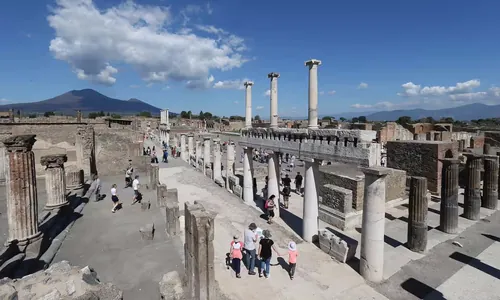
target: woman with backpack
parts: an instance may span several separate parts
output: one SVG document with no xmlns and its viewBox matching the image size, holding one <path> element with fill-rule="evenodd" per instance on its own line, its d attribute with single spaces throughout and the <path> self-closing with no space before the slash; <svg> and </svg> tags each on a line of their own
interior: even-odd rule
<svg viewBox="0 0 500 300">
<path fill-rule="evenodd" d="M 275 200 L 276 196 L 275 195 L 271 195 L 267 201 L 266 199 L 265 206 L 266 211 L 267 209 L 268 220 L 268 224 L 272 224 L 272 221 L 275 215 L 274 211 L 275 205 Z"/>
</svg>

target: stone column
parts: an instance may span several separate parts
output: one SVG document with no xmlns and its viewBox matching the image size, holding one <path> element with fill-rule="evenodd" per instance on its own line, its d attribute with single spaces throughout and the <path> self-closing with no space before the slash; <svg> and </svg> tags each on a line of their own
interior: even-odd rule
<svg viewBox="0 0 500 300">
<path fill-rule="evenodd" d="M 209 167 L 210 165 L 211 156 L 210 147 L 210 137 L 204 137 L 204 149 L 203 168 L 203 174 L 206 175 L 208 165 Z"/>
<path fill-rule="evenodd" d="M 8 163 L 7 160 L 6 148 L 5 148 L 3 144 L 0 143 L 0 182 L 1 184 L 5 183 L 6 178 L 6 174 L 8 171 L 6 167 Z"/>
<path fill-rule="evenodd" d="M 245 203 L 250 205 L 254 205 L 254 200 L 253 177 L 253 148 L 247 146 L 244 150 L 243 173 L 244 177 L 243 188 L 243 196 Z"/>
<path fill-rule="evenodd" d="M 78 110 L 77 113 L 77 123 L 81 123 L 82 121 L 82 114 L 80 110 Z"/>
<path fill-rule="evenodd" d="M 197 141 L 194 143 L 196 143 L 195 164 L 195 168 L 198 168 L 199 166 L 201 155 L 201 141 Z"/>
<path fill-rule="evenodd" d="M 305 161 L 304 199 L 303 210 L 303 239 L 308 242 L 313 242 L 318 234 L 318 200 L 317 183 L 318 177 L 319 165 L 317 161 Z"/>
<path fill-rule="evenodd" d="M 180 143 L 181 159 L 184 161 L 189 162 L 189 155 L 186 145 L 186 136 L 185 134 L 181 134 L 180 139 Z"/>
<path fill-rule="evenodd" d="M 188 135 L 188 160 L 187 160 L 189 164 L 191 164 L 191 160 L 194 155 L 194 136 L 192 135 Z"/>
<path fill-rule="evenodd" d="M 427 186 L 427 179 L 424 177 L 411 177 L 410 186 L 409 204 L 408 231 L 407 238 L 408 236 L 408 248 L 415 252 L 425 252 L 427 245 L 427 225 L 428 209 Z"/>
<path fill-rule="evenodd" d="M 223 178 L 222 177 L 221 162 L 221 148 L 220 139 L 214 139 L 214 146 L 213 151 L 214 161 L 212 169 L 213 171 L 213 178 L 214 180 Z"/>
<path fill-rule="evenodd" d="M 16 240 L 19 245 L 26 245 L 41 238 L 41 233 L 38 226 L 38 205 L 36 176 L 34 155 L 32 148 L 36 140 L 36 135 L 20 135 L 8 137 L 4 142 L 8 157 L 8 170 L 6 177 L 7 215 L 9 231 L 7 245 Z"/>
<path fill-rule="evenodd" d="M 379 282 L 383 280 L 384 254 L 385 215 L 386 184 L 385 179 L 390 170 L 382 167 L 373 167 L 371 168 L 363 168 L 362 170 L 365 175 L 365 180 L 362 223 L 361 250 L 360 259 L 360 274 L 367 280 L 373 282 Z"/>
<path fill-rule="evenodd" d="M 279 182 L 279 173 L 276 171 L 280 169 L 278 163 L 279 162 L 278 153 L 274 152 L 269 156 L 268 167 L 268 176 L 267 199 L 272 195 L 276 195 L 275 202 L 275 216 L 277 219 L 280 215 L 279 205 L 280 201 L 279 202 L 280 197 Z"/>
<path fill-rule="evenodd" d="M 170 132 L 171 131 L 167 130 L 165 132 L 165 137 L 167 145 L 170 145 Z"/>
<path fill-rule="evenodd" d="M 92 178 L 93 175 L 97 174 L 97 171 L 95 157 L 95 143 L 94 130 L 92 125 L 77 125 L 76 144 L 76 152 L 77 162 L 78 168 L 84 170 L 84 175 Z"/>
<path fill-rule="evenodd" d="M 481 180 L 481 160 L 482 156 L 472 153 L 466 153 L 465 155 L 467 158 L 466 166 L 467 170 L 467 182 L 465 190 L 464 199 L 464 217 L 470 220 L 477 220 L 480 218 L 481 196 L 480 182 Z"/>
<path fill-rule="evenodd" d="M 245 128 L 250 129 L 248 128 L 252 128 L 252 87 L 254 83 L 250 81 L 246 81 L 244 84 L 246 90 L 245 97 L 245 103 L 246 107 L 245 114 Z"/>
<path fill-rule="evenodd" d="M 229 177 L 233 175 L 234 175 L 234 164 L 235 160 L 234 145 L 228 143 L 226 150 L 227 161 L 226 162 L 226 187 L 229 191 L 230 190 Z"/>
<path fill-rule="evenodd" d="M 491 150 L 491 145 L 487 143 L 484 143 L 483 148 L 483 154 L 487 155 L 492 154 L 489 152 L 493 152 Z"/>
<path fill-rule="evenodd" d="M 440 216 L 440 230 L 446 233 L 453 234 L 457 233 L 458 229 L 458 224 L 459 214 L 458 210 L 459 182 L 459 165 L 460 161 L 457 159 L 447 158 L 441 160 L 442 164 L 442 176 L 441 193 Z"/>
<path fill-rule="evenodd" d="M 166 122 L 165 124 L 166 124 L 168 128 L 169 126 L 169 110 L 168 108 L 164 110 L 166 111 L 165 113 L 166 117 L 165 115 Z"/>
<path fill-rule="evenodd" d="M 459 152 L 463 152 L 464 150 L 464 143 L 463 145 L 462 140 L 458 140 L 457 143 L 458 141 L 458 150 Z"/>
<path fill-rule="evenodd" d="M 486 208 L 496 210 L 498 205 L 498 190 L 499 164 L 499 160 L 498 156 L 494 155 L 488 155 L 484 157 L 484 170 L 483 191 L 483 195 L 482 199 L 481 206 Z"/>
<path fill-rule="evenodd" d="M 318 77 L 317 73 L 319 64 L 320 66 L 322 61 L 314 59 L 305 62 L 305 65 L 309 67 L 309 98 L 308 121 L 308 129 L 318 129 Z"/>
<path fill-rule="evenodd" d="M 272 72 L 268 74 L 268 78 L 270 78 L 270 128 L 274 129 L 278 128 L 278 86 L 277 81 L 281 74 Z"/>
<path fill-rule="evenodd" d="M 65 173 L 64 164 L 67 160 L 67 154 L 57 154 L 55 155 L 47 155 L 41 157 L 41 164 L 46 167 L 45 172 L 45 178 L 47 197 L 47 201 L 45 206 L 45 210 L 51 210 L 59 208 L 68 204 L 69 203 L 66 197 L 66 178 Z"/>
</svg>

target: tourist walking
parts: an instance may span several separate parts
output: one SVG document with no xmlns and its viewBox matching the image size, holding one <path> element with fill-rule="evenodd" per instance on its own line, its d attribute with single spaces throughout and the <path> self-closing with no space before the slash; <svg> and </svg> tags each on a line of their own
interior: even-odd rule
<svg viewBox="0 0 500 300">
<path fill-rule="evenodd" d="M 288 262 L 288 266 L 289 266 L 288 270 L 290 278 L 291 279 L 295 278 L 294 277 L 296 266 L 297 261 L 298 253 L 297 247 L 295 242 L 291 241 L 290 241 L 288 245 L 288 256 L 289 254 Z"/>
<path fill-rule="evenodd" d="M 265 208 L 267 211 L 268 220 L 268 224 L 272 224 L 274 216 L 275 216 L 274 210 L 275 208 L 275 200 L 276 196 L 275 195 L 271 195 L 265 204 Z"/>
<path fill-rule="evenodd" d="M 244 248 L 243 248 L 245 255 L 245 260 L 249 275 L 256 275 L 255 271 L 256 253 L 256 243 L 258 239 L 256 232 L 257 227 L 255 223 L 251 223 L 248 228 L 244 232 Z"/>
<path fill-rule="evenodd" d="M 142 196 L 141 195 L 139 189 L 140 188 L 139 175 L 136 175 L 134 180 L 133 181 L 132 185 L 134 192 L 133 202 L 132 204 L 133 206 L 136 202 L 140 202 Z"/>
<path fill-rule="evenodd" d="M 129 165 L 126 170 L 125 179 L 125 188 L 127 188 L 131 186 L 132 184 L 132 180 L 133 170 L 134 170 L 132 166 L 131 162 L 129 162 Z"/>
<path fill-rule="evenodd" d="M 295 192 L 300 195 L 301 193 L 302 184 L 303 178 L 299 171 L 297 174 L 295 178 Z"/>
<path fill-rule="evenodd" d="M 113 203 L 113 205 L 112 212 L 115 213 L 118 206 L 122 204 L 119 201 L 119 199 L 117 193 L 117 185 L 115 184 L 113 184 L 111 190 L 111 199 Z"/>
<path fill-rule="evenodd" d="M 163 161 L 164 163 L 168 163 L 168 150 L 166 149 L 164 150 L 163 151 Z"/>
<path fill-rule="evenodd" d="M 100 201 L 101 197 L 100 191 L 101 189 L 101 182 L 97 174 L 94 175 L 95 189 L 95 193 L 94 191 L 95 197 L 95 202 L 96 202 Z"/>
<path fill-rule="evenodd" d="M 229 252 L 232 260 L 232 267 L 236 274 L 236 278 L 241 278 L 241 273 L 240 275 L 241 270 L 242 250 L 243 246 L 239 239 L 238 235 L 234 235 L 233 237 L 233 241 L 231 241 L 231 245 L 230 250 Z"/>
<path fill-rule="evenodd" d="M 291 192 L 290 186 L 287 186 L 285 185 L 282 191 L 283 197 L 284 206 L 287 210 L 289 205 L 289 200 Z"/>
<path fill-rule="evenodd" d="M 273 251 L 279 256 L 281 256 L 274 246 L 274 242 L 271 238 L 272 236 L 270 230 L 264 230 L 263 233 L 264 238 L 261 239 L 259 243 L 258 258 L 261 263 L 259 271 L 259 278 L 263 275 L 267 278 L 271 277 L 270 276 L 270 263 L 272 256 Z"/>
</svg>

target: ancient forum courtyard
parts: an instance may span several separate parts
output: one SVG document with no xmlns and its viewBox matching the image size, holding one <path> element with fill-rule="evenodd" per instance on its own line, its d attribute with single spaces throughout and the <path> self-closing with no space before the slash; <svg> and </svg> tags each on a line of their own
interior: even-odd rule
<svg viewBox="0 0 500 300">
<path fill-rule="evenodd" d="M 270 73 L 270 110 L 268 123 L 252 122 L 252 82 L 245 82 L 245 121 L 214 124 L 171 116 L 168 110 L 161 111 L 160 118 L 86 119 L 79 112 L 76 118 L 12 118 L 0 125 L 2 144 L 0 162 L 1 193 L 5 195 L 0 203 L 0 299 L 242 299 L 496 299 L 500 291 L 498 281 L 500 216 L 498 211 L 500 132 L 454 131 L 452 124 L 400 124 L 388 122 L 375 131 L 370 124 L 332 122 L 329 127 L 318 120 L 318 59 L 305 62 L 309 70 L 308 122 L 291 127 L 278 117 L 278 73 Z M 251 223 L 271 234 L 278 255 L 272 256 L 269 278 L 249 274 L 244 263 L 240 279 L 226 261 L 233 236 L 242 237 Z M 289 275 L 288 250 L 291 241 L 298 249 L 297 269 L 292 281 Z M 125 170 L 131 165 L 134 179 L 138 175 L 140 199 L 134 198 L 136 185 L 125 187 Z M 277 196 L 273 222 L 269 222 L 265 202 L 272 195 Z M 292 194 L 283 192 L 289 176 L 292 182 Z M 298 172 L 303 178 L 296 191 L 294 181 Z M 118 197 L 121 204 L 113 208 L 112 196 Z M 163 149 L 167 144 L 168 162 L 164 161 Z"/>
</svg>

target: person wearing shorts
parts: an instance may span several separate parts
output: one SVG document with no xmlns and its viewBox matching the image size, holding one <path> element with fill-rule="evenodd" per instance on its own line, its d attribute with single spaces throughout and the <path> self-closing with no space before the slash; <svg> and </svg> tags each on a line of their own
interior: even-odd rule
<svg viewBox="0 0 500 300">
<path fill-rule="evenodd" d="M 112 212 L 115 213 L 118 206 L 120 205 L 118 196 L 117 195 L 117 185 L 115 184 L 113 184 L 111 190 L 111 199 L 113 203 L 113 205 Z"/>
<path fill-rule="evenodd" d="M 140 176 L 136 175 L 134 180 L 132 184 L 132 185 L 134 192 L 133 202 L 132 205 L 136 204 L 135 203 L 140 201 L 141 200 L 140 196 L 141 197 L 139 190 L 139 185 L 140 185 L 139 181 L 139 177 Z"/>
</svg>

